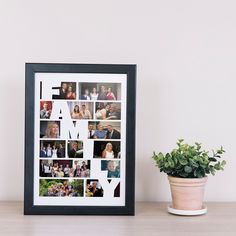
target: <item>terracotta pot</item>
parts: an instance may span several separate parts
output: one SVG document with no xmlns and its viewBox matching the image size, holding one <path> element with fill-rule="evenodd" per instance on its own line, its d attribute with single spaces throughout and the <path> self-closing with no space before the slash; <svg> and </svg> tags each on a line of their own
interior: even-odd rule
<svg viewBox="0 0 236 236">
<path fill-rule="evenodd" d="M 181 178 L 168 176 L 169 181 L 171 190 L 172 200 L 172 207 L 179 210 L 198 210 L 202 209 L 205 185 L 207 180 L 207 177 L 201 178 Z"/>
</svg>

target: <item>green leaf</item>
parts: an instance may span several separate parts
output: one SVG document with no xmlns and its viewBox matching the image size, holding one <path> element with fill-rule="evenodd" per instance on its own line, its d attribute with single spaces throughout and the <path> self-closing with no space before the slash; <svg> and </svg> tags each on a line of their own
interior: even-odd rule
<svg viewBox="0 0 236 236">
<path fill-rule="evenodd" d="M 169 163 L 167 161 L 164 165 L 165 168 L 168 168 L 169 167 Z"/>
<path fill-rule="evenodd" d="M 185 165 L 184 170 L 186 173 L 191 173 L 192 171 L 192 167 L 188 166 L 186 166 Z"/>
<path fill-rule="evenodd" d="M 171 161 L 168 161 L 170 167 L 173 168 L 175 167 L 175 164 L 173 160 L 169 160 Z"/>
<path fill-rule="evenodd" d="M 185 144 L 183 139 L 179 139 L 177 142 L 177 147 L 168 153 L 164 154 L 160 152 L 158 154 L 154 151 L 152 157 L 154 160 L 156 165 L 161 171 L 173 176 L 187 178 L 199 178 L 203 177 L 207 174 L 211 174 L 214 175 L 217 170 L 223 170 L 226 164 L 226 160 L 218 161 L 222 156 L 225 151 L 222 147 L 216 151 L 212 150 L 213 152 L 213 156 L 209 156 L 209 152 L 202 149 L 201 144 L 196 142 L 194 145 Z"/>
<path fill-rule="evenodd" d="M 226 165 L 226 161 L 224 159 L 221 163 L 221 165 L 225 166 Z"/>
<path fill-rule="evenodd" d="M 188 163 L 189 162 L 185 159 L 179 159 L 180 164 L 183 165 L 187 165 Z"/>
<path fill-rule="evenodd" d="M 192 167 L 198 168 L 199 166 L 193 159 L 189 159 L 189 162 Z"/>
<path fill-rule="evenodd" d="M 182 177 L 186 178 L 188 175 L 189 174 L 185 172 L 181 172 L 178 174 Z"/>
<path fill-rule="evenodd" d="M 217 160 L 216 158 L 212 157 L 211 157 L 207 160 L 214 162 L 218 161 Z"/>
<path fill-rule="evenodd" d="M 179 164 L 178 163 L 178 160 L 175 156 L 173 159 L 175 165 Z"/>
<path fill-rule="evenodd" d="M 178 139 L 178 143 L 182 143 L 184 140 L 185 139 Z"/>
<path fill-rule="evenodd" d="M 218 163 L 214 165 L 214 169 L 216 170 L 220 170 L 220 162 L 218 162 Z"/>
</svg>

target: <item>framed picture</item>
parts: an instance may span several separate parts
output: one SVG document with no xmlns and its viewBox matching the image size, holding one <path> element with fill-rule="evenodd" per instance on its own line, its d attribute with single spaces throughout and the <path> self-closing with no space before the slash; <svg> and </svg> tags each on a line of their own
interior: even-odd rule
<svg viewBox="0 0 236 236">
<path fill-rule="evenodd" d="M 134 215 L 135 209 L 134 199 L 135 173 L 135 129 L 136 65 L 78 64 L 60 64 L 26 63 L 25 109 L 25 180 L 24 203 L 24 214 L 68 214 L 75 215 L 79 214 L 94 215 Z"/>
</svg>

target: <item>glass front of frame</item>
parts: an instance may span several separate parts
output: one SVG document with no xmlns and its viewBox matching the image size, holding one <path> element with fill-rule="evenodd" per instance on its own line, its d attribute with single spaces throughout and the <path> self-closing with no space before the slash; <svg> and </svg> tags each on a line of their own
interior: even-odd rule
<svg viewBox="0 0 236 236">
<path fill-rule="evenodd" d="M 34 184 L 33 199 L 34 205 L 75 206 L 125 206 L 126 158 L 126 112 L 127 74 L 65 73 L 35 73 L 35 91 L 34 138 Z"/>
</svg>

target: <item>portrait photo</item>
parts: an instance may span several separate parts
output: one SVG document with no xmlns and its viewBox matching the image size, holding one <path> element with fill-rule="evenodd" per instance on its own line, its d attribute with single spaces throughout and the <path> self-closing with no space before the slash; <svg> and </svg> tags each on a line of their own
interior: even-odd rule
<svg viewBox="0 0 236 236">
<path fill-rule="evenodd" d="M 40 119 L 49 119 L 51 115 L 52 107 L 52 101 L 40 101 Z"/>
<path fill-rule="evenodd" d="M 93 100 L 91 101 L 98 100 L 121 100 L 121 84 L 119 83 L 79 83 L 79 96 L 80 100 Z"/>
<path fill-rule="evenodd" d="M 42 138 L 59 139 L 60 137 L 60 121 L 40 121 L 40 138 Z"/>
<path fill-rule="evenodd" d="M 52 99 L 58 99 L 75 100 L 76 98 L 76 90 L 77 90 L 76 86 L 76 82 L 61 82 L 61 86 L 59 87 L 55 87 L 51 88 L 55 90 L 55 89 L 59 90 L 59 95 L 54 95 L 53 94 Z"/>
<path fill-rule="evenodd" d="M 121 158 L 120 147 L 120 141 L 94 141 L 94 158 L 99 158 L 112 159 L 117 158 L 117 159 Z"/>
<path fill-rule="evenodd" d="M 68 157 L 71 158 L 83 158 L 83 143 L 84 142 L 75 140 L 73 141 L 68 141 L 67 150 L 68 148 Z"/>
<path fill-rule="evenodd" d="M 101 160 L 101 170 L 103 171 L 107 171 L 107 178 L 120 178 L 120 161 L 114 160 Z"/>
<path fill-rule="evenodd" d="M 45 197 L 83 197 L 84 186 L 84 182 L 83 180 L 79 180 L 69 179 L 68 180 L 62 179 L 40 179 L 39 182 L 39 195 Z"/>
<path fill-rule="evenodd" d="M 95 113 L 95 119 L 100 120 L 120 120 L 121 118 L 121 103 L 102 102 L 96 102 Z"/>
<path fill-rule="evenodd" d="M 65 140 L 40 140 L 40 154 L 39 154 L 41 158 L 64 158 L 65 156 Z"/>
<path fill-rule="evenodd" d="M 84 120 L 89 119 L 93 119 L 93 102 L 68 102 L 68 104 L 72 120 L 73 119 L 80 119 Z"/>
<path fill-rule="evenodd" d="M 88 138 L 91 139 L 120 139 L 121 137 L 121 126 L 120 122 L 99 121 L 93 122 L 95 121 L 89 121 L 88 124 Z"/>
</svg>

